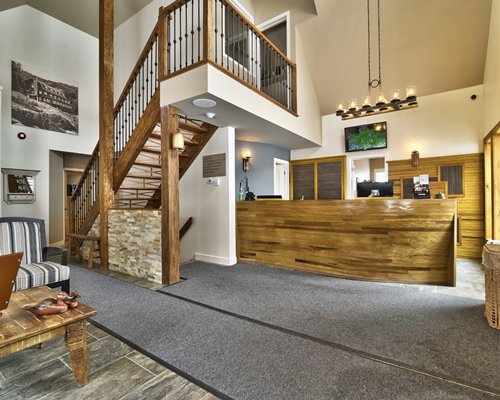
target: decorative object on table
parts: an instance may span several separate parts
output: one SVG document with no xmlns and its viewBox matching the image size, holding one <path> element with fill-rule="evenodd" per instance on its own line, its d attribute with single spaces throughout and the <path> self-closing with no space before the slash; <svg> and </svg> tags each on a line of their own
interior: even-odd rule
<svg viewBox="0 0 500 400">
<path fill-rule="evenodd" d="M 37 304 L 33 306 L 26 306 L 22 308 L 33 313 L 39 316 L 57 314 L 61 314 L 67 311 L 69 309 L 76 308 L 79 304 L 77 300 L 80 296 L 78 292 L 75 290 L 69 295 L 63 291 L 57 293 L 57 297 L 55 298 L 50 297 L 44 299 Z"/>
<path fill-rule="evenodd" d="M 485 268 L 485 316 L 489 325 L 496 329 L 500 329 L 500 245 L 498 241 L 490 241 L 483 247 L 482 259 L 482 263 Z"/>
<path fill-rule="evenodd" d="M 383 113 L 414 108 L 418 106 L 415 86 L 408 86 L 406 90 L 406 98 L 402 98 L 400 89 L 393 90 L 390 102 L 386 99 L 382 88 L 380 46 L 381 39 L 380 30 L 380 0 L 377 0 L 377 16 L 378 28 L 377 33 L 378 55 L 378 78 L 372 79 L 371 70 L 371 45 L 370 0 L 367 0 L 368 43 L 368 92 L 360 108 L 356 99 L 351 99 L 347 105 L 342 102 L 338 103 L 336 114 L 343 120 L 351 119 Z M 375 104 L 372 104 L 372 89 L 378 88 L 378 92 Z"/>
<path fill-rule="evenodd" d="M 437 199 L 444 199 L 446 198 L 445 194 L 440 191 L 439 192 L 435 194 L 434 198 Z"/>
<path fill-rule="evenodd" d="M 245 200 L 248 201 L 254 201 L 256 198 L 255 194 L 252 192 L 247 192 L 245 196 Z"/>
<path fill-rule="evenodd" d="M 45 71 L 41 71 L 34 67 L 12 61 L 12 124 L 76 135 L 78 134 L 78 83 L 56 77 Z"/>
</svg>

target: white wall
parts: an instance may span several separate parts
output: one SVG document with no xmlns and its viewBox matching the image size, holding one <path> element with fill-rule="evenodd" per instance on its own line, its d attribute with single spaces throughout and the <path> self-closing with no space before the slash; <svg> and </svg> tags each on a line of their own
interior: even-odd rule
<svg viewBox="0 0 500 400">
<path fill-rule="evenodd" d="M 181 241 L 181 260 L 186 261 L 194 258 L 198 260 L 211 262 L 226 265 L 236 264 L 236 235 L 234 190 L 235 192 L 235 149 L 234 128 L 228 127 L 220 129 L 216 132 L 180 181 L 180 222 L 181 226 L 189 217 L 193 217 L 193 225 Z M 226 177 L 220 177 L 220 186 L 208 185 L 202 175 L 202 164 L 203 156 L 222 153 L 226 153 Z"/>
<path fill-rule="evenodd" d="M 490 28 L 484 78 L 485 113 L 484 136 L 500 121 L 500 0 L 492 0 L 492 6 Z"/>
<path fill-rule="evenodd" d="M 323 146 L 309 149 L 294 150 L 291 154 L 291 160 L 319 157 L 345 155 L 344 132 L 345 127 L 367 124 L 383 121 L 387 121 L 388 131 L 388 150 L 363 152 L 363 155 L 386 157 L 386 160 L 410 159 L 412 150 L 418 150 L 421 157 L 427 157 L 482 152 L 483 120 L 484 112 L 483 87 L 481 85 L 428 96 L 419 97 L 419 108 L 351 120 L 343 121 L 334 114 L 323 116 Z M 473 102 L 470 98 L 473 93 L 479 97 Z"/>
<path fill-rule="evenodd" d="M 27 216 L 43 218 L 49 226 L 49 150 L 68 151 L 76 153 L 91 153 L 98 139 L 98 40 L 87 34 L 36 10 L 28 6 L 24 6 L 0 12 L 0 82 L 5 87 L 2 106 L 2 144 L 0 161 L 1 167 L 30 169 L 42 171 L 37 176 L 37 202 L 30 205 L 11 205 L 3 204 L 2 215 L 9 216 Z M 78 82 L 79 94 L 79 132 L 77 136 L 14 125 L 11 124 L 11 60 L 19 61 L 49 72 L 53 75 Z M 23 141 L 17 139 L 17 133 L 21 131 L 26 132 L 27 138 Z"/>
</svg>

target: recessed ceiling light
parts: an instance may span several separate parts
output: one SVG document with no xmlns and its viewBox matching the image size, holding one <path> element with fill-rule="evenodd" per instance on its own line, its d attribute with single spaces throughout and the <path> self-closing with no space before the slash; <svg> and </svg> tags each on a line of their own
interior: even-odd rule
<svg viewBox="0 0 500 400">
<path fill-rule="evenodd" d="M 208 112 L 204 114 L 209 118 L 212 119 L 216 116 L 216 114 L 212 112 Z"/>
<path fill-rule="evenodd" d="M 194 99 L 192 102 L 192 104 L 198 107 L 206 108 L 210 108 L 216 106 L 216 102 L 214 100 L 205 98 L 197 98 L 199 99 Z"/>
</svg>

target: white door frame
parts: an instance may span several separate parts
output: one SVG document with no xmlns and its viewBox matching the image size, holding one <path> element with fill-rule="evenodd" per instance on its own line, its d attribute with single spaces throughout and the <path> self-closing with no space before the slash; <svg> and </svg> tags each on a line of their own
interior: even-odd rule
<svg viewBox="0 0 500 400">
<path fill-rule="evenodd" d="M 387 163 L 389 159 L 387 150 L 383 151 L 375 151 L 368 154 L 361 154 L 351 155 L 347 154 L 347 175 L 348 188 L 347 198 L 352 199 L 356 198 L 356 192 L 355 187 L 353 188 L 355 184 L 354 160 L 378 158 L 384 158 L 385 162 L 384 167 L 386 174 L 387 179 L 388 177 L 388 165 Z"/>
<path fill-rule="evenodd" d="M 290 198 L 290 180 L 289 165 L 289 161 L 276 158 L 274 158 L 273 165 L 273 174 L 274 190 L 274 194 L 277 194 L 278 188 L 277 189 L 276 170 L 276 166 L 277 164 L 285 166 L 286 176 L 285 182 L 286 186 L 286 194 L 284 200 L 289 200 Z"/>
<path fill-rule="evenodd" d="M 291 39 L 290 34 L 290 11 L 286 11 L 272 18 L 257 25 L 257 28 L 261 31 L 271 28 L 283 22 L 286 22 L 287 47 L 286 52 L 286 57 L 290 58 Z"/>
</svg>

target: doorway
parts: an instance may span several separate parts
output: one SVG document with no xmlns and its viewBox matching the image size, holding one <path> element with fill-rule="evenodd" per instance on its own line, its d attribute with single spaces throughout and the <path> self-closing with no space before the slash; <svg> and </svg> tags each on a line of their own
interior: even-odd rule
<svg viewBox="0 0 500 400">
<path fill-rule="evenodd" d="M 274 158 L 274 195 L 281 195 L 283 200 L 289 200 L 289 187 L 290 183 L 289 174 L 289 162 L 281 159 Z"/>
<path fill-rule="evenodd" d="M 387 169 L 385 156 L 379 155 L 375 156 L 361 156 L 351 160 L 351 198 L 357 198 L 357 184 L 365 182 L 387 182 Z"/>
</svg>

